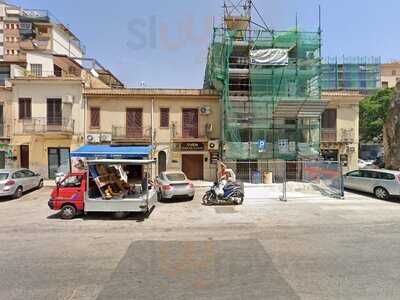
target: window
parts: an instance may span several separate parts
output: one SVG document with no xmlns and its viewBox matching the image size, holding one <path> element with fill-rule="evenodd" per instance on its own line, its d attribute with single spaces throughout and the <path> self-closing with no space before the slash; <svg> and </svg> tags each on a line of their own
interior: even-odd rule
<svg viewBox="0 0 400 300">
<path fill-rule="evenodd" d="M 362 177 L 361 171 L 354 171 L 349 173 L 345 176 L 354 177 Z"/>
<path fill-rule="evenodd" d="M 362 171 L 361 174 L 362 172 L 362 177 L 367 178 L 372 178 L 377 179 L 379 176 L 377 172 L 373 171 Z"/>
<path fill-rule="evenodd" d="M 23 175 L 22 171 L 18 171 L 16 172 L 12 175 L 12 179 L 15 179 L 24 178 L 24 173 Z"/>
<path fill-rule="evenodd" d="M 387 81 L 383 81 L 382 83 L 382 87 L 383 89 L 387 89 L 389 86 Z"/>
<path fill-rule="evenodd" d="M 69 176 L 63 181 L 62 181 L 60 185 L 63 187 L 81 187 L 81 185 L 83 178 L 82 176 Z"/>
<path fill-rule="evenodd" d="M 57 77 L 62 77 L 62 71 L 61 67 L 57 66 L 59 65 L 54 65 L 54 75 Z"/>
<path fill-rule="evenodd" d="M 29 98 L 20 98 L 19 101 L 19 119 L 31 119 L 31 99 Z"/>
<path fill-rule="evenodd" d="M 160 127 L 164 128 L 168 128 L 169 126 L 169 108 L 161 108 L 160 111 Z"/>
<path fill-rule="evenodd" d="M 322 123 L 321 127 L 327 129 L 336 129 L 337 111 L 336 109 L 328 109 L 322 114 L 321 123 Z"/>
<path fill-rule="evenodd" d="M 90 110 L 90 127 L 93 128 L 99 128 L 100 126 L 100 108 L 98 107 L 91 107 Z"/>
<path fill-rule="evenodd" d="M 41 77 L 42 75 L 42 64 L 31 64 L 31 71 L 32 75 L 38 76 Z"/>
<path fill-rule="evenodd" d="M 182 130 L 182 134 L 184 138 L 197 138 L 198 136 L 198 109 L 183 109 L 182 114 L 183 114 L 182 119 L 183 119 Z"/>
<path fill-rule="evenodd" d="M 396 76 L 397 74 L 396 70 L 392 70 L 392 76 Z"/>
<path fill-rule="evenodd" d="M 34 177 L 36 176 L 35 173 L 31 172 L 33 171 L 27 170 L 23 170 L 21 171 L 24 175 L 24 177 Z"/>
<path fill-rule="evenodd" d="M 385 173 L 379 173 L 379 179 L 388 180 L 395 180 L 395 176 L 393 174 Z"/>
<path fill-rule="evenodd" d="M 143 109 L 141 108 L 127 108 L 126 115 L 126 134 L 128 138 L 142 138 L 143 136 Z"/>
</svg>

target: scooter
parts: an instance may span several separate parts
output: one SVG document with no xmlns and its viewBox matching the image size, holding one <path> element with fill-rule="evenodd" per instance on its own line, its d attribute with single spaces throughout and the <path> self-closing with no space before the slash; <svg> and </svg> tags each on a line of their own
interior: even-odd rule
<svg viewBox="0 0 400 300">
<path fill-rule="evenodd" d="M 203 205 L 213 205 L 230 204 L 232 203 L 237 205 L 241 205 L 244 199 L 244 195 L 242 191 L 240 186 L 234 183 L 230 182 L 225 184 L 218 182 L 214 182 L 213 186 L 206 192 L 202 199 Z"/>
</svg>

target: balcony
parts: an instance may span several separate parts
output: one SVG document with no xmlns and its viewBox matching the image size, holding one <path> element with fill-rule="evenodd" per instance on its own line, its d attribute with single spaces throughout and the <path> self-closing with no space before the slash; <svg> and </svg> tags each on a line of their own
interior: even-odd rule
<svg viewBox="0 0 400 300">
<path fill-rule="evenodd" d="M 336 129 L 322 128 L 321 131 L 321 142 L 337 142 L 337 131 Z"/>
<path fill-rule="evenodd" d="M 51 42 L 48 40 L 23 40 L 19 43 L 20 49 L 25 50 L 37 50 L 44 51 L 51 50 Z"/>
<path fill-rule="evenodd" d="M 24 119 L 20 120 L 16 120 L 15 125 L 15 134 L 46 134 L 50 133 L 63 134 L 74 134 L 74 120 L 70 118 L 60 118 L 56 117 L 46 118 L 42 118 L 38 118 Z"/>
<path fill-rule="evenodd" d="M 113 126 L 112 129 L 112 139 L 113 143 L 121 143 L 119 144 L 127 143 L 146 144 L 150 144 L 151 142 L 151 128 L 149 127 L 139 129 L 133 128 Z"/>
<path fill-rule="evenodd" d="M 324 143 L 340 143 L 349 144 L 354 143 L 355 138 L 354 129 L 340 129 L 339 133 L 336 129 L 326 129 L 322 128 L 321 131 L 321 142 Z"/>
<path fill-rule="evenodd" d="M 6 124 L 0 124 L 0 140 L 9 139 L 10 139 L 11 135 L 11 126 Z"/>
</svg>

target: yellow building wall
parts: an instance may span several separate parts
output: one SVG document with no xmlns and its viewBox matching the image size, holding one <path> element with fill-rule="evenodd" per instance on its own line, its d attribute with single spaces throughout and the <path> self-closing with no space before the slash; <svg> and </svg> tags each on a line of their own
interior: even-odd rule
<svg viewBox="0 0 400 300">
<path fill-rule="evenodd" d="M 11 143 L 13 147 L 13 154 L 16 159 L 12 164 L 15 168 L 20 167 L 20 145 L 29 145 L 29 166 L 32 170 L 41 174 L 44 178 L 48 178 L 48 148 L 69 148 L 71 152 L 84 144 L 85 108 L 82 95 L 83 89 L 81 80 L 76 80 L 72 81 L 66 80 L 15 80 L 13 87 L 10 116 L 12 127 L 12 134 Z M 32 119 L 41 118 L 46 122 L 47 114 L 47 98 L 61 98 L 63 102 L 62 105 L 63 118 L 74 120 L 74 133 L 58 132 L 42 132 L 24 133 L 23 128 L 23 124 L 19 119 L 19 111 L 18 102 L 19 98 L 31 98 L 31 111 Z M 66 103 L 72 97 L 73 103 Z"/>
<path fill-rule="evenodd" d="M 344 154 L 348 155 L 348 166 L 343 169 L 346 171 L 358 169 L 359 149 L 359 103 L 363 98 L 363 96 L 348 96 L 344 95 L 342 96 L 338 96 L 330 97 L 330 101 L 328 107 L 337 110 L 337 133 L 339 140 L 342 129 L 349 130 L 353 130 L 353 143 L 349 144 L 339 143 L 339 155 Z"/>
<path fill-rule="evenodd" d="M 219 139 L 220 133 L 220 119 L 219 98 L 216 96 L 166 96 L 142 97 L 138 96 L 126 97 L 111 97 L 91 96 L 87 98 L 88 104 L 88 108 L 86 118 L 87 133 L 112 133 L 112 126 L 122 127 L 126 127 L 126 108 L 143 108 L 143 127 L 146 135 L 150 136 L 152 121 L 152 110 L 153 112 L 154 140 L 153 145 L 155 146 L 154 157 L 157 158 L 159 151 L 165 151 L 167 156 L 167 169 L 172 170 L 182 170 L 182 154 L 200 154 L 204 156 L 203 163 L 204 167 L 203 171 L 205 180 L 213 180 L 215 177 L 215 166 L 210 164 L 210 155 L 207 148 L 207 140 L 214 140 Z M 183 142 L 186 140 L 182 138 L 182 110 L 185 108 L 194 108 L 199 109 L 204 106 L 210 107 L 210 114 L 204 115 L 199 112 L 199 122 L 198 124 L 199 136 L 205 143 L 205 151 L 195 151 L 177 152 L 173 151 L 173 143 L 178 139 Z M 100 128 L 90 128 L 90 107 L 100 107 Z M 160 108 L 169 108 L 169 114 L 170 124 L 169 128 L 160 128 Z M 212 124 L 213 130 L 209 137 L 206 137 L 206 124 Z M 173 136 L 173 124 L 175 124 L 175 136 Z"/>
</svg>

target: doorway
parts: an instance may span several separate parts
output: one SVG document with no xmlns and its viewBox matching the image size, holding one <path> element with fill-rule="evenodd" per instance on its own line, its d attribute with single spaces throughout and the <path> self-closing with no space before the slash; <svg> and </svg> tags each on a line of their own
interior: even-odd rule
<svg viewBox="0 0 400 300">
<path fill-rule="evenodd" d="M 54 179 L 56 178 L 56 174 L 59 173 L 67 174 L 69 173 L 71 169 L 70 156 L 70 149 L 68 148 L 48 148 L 48 174 L 49 179 Z"/>
<path fill-rule="evenodd" d="M 29 145 L 21 145 L 20 148 L 20 164 L 21 168 L 25 168 L 29 169 Z"/>
<path fill-rule="evenodd" d="M 203 180 L 204 178 L 204 171 L 203 162 L 204 156 L 202 155 L 182 155 L 182 170 L 190 180 Z"/>
<path fill-rule="evenodd" d="M 166 155 L 165 151 L 160 151 L 158 154 L 158 174 L 160 175 L 161 173 L 166 171 Z"/>
</svg>

